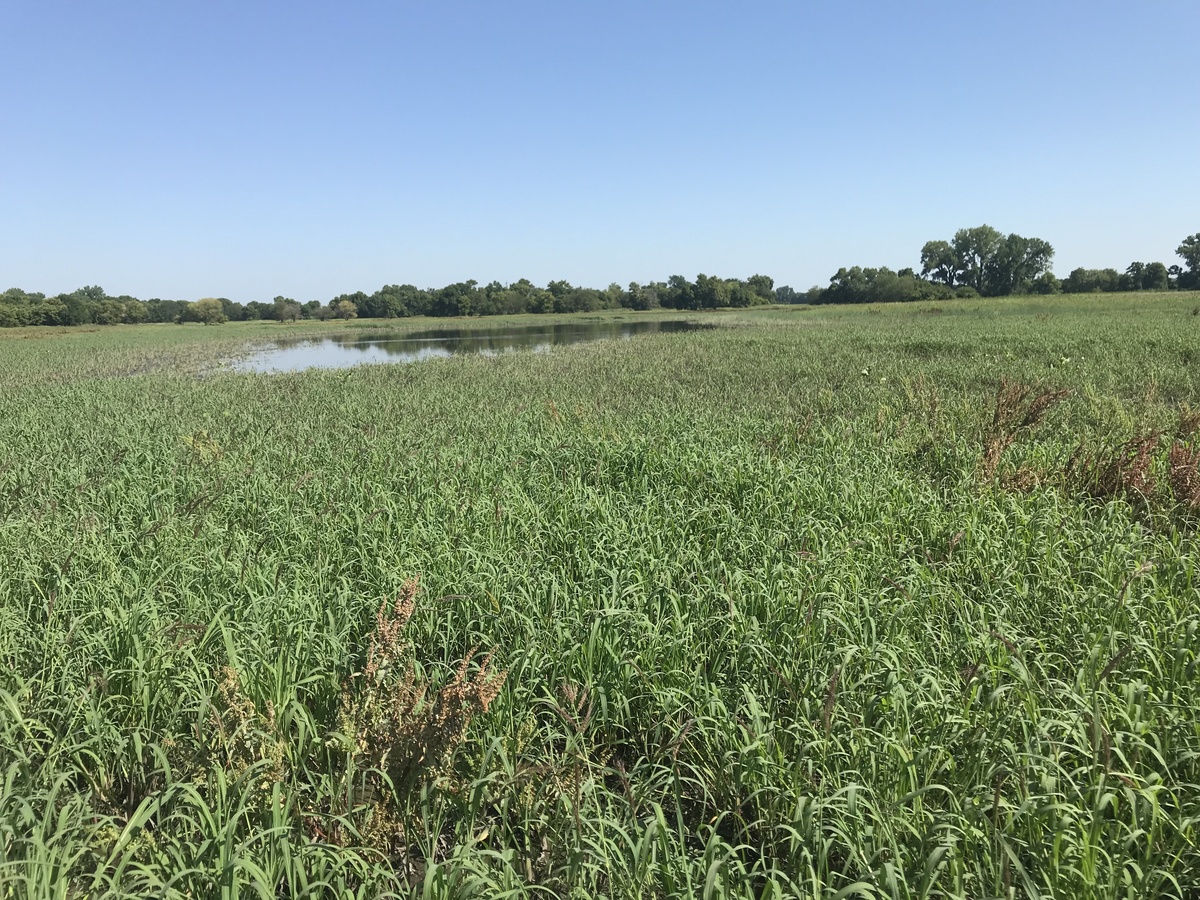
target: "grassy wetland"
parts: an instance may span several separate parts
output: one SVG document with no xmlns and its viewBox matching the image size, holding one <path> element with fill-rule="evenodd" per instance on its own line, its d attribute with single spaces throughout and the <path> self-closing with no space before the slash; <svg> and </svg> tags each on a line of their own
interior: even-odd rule
<svg viewBox="0 0 1200 900">
<path fill-rule="evenodd" d="M 717 328 L 518 353 L 272 375 L 232 373 L 222 361 L 244 343 L 273 335 L 379 329 L 378 324 L 169 326 L 13 330 L 0 337 L 0 897 L 216 897 L 1193 898 L 1200 896 L 1200 314 L 1200 295 L 1172 294 L 722 311 L 693 317 Z"/>
</svg>

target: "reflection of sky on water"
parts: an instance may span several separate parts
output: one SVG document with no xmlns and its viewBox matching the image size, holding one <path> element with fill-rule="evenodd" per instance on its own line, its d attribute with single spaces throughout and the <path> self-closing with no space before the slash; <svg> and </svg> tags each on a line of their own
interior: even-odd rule
<svg viewBox="0 0 1200 900">
<path fill-rule="evenodd" d="M 569 323 L 474 329 L 442 328 L 398 334 L 372 336 L 350 333 L 319 337 L 280 337 L 233 364 L 234 370 L 248 372 L 286 372 L 312 368 L 342 368 L 369 363 L 412 363 L 458 355 L 476 354 L 492 356 L 515 351 L 544 352 L 555 346 L 609 338 L 624 339 L 640 333 L 689 331 L 711 326 L 669 320 L 664 321 Z"/>
</svg>

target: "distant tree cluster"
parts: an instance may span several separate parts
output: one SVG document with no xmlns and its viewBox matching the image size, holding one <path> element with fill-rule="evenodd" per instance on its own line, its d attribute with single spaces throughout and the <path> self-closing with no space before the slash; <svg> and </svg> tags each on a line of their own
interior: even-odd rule
<svg viewBox="0 0 1200 900">
<path fill-rule="evenodd" d="M 908 268 L 903 269 L 850 267 L 839 269 L 826 288 L 815 287 L 801 294 L 786 286 L 776 290 L 777 303 L 847 303 L 890 302 L 982 296 L 1152 290 L 1200 289 L 1200 234 L 1189 236 L 1177 250 L 1187 266 L 1134 262 L 1122 274 L 1114 269 L 1076 269 L 1062 282 L 1050 271 L 1054 250 L 1046 240 L 1014 234 L 1005 235 L 988 225 L 957 230 L 952 240 L 927 241 L 920 253 L 921 272 Z"/>
<path fill-rule="evenodd" d="M 268 319 L 286 321 L 301 317 L 301 307 L 293 301 L 278 296 L 272 304 L 253 302 L 244 305 L 225 298 L 205 298 L 193 302 L 153 298 L 145 301 L 126 295 L 111 297 L 99 286 L 87 286 L 70 293 L 51 296 L 12 288 L 0 294 L 0 327 L 13 327 L 33 325 L 102 325 L 152 323 L 188 323 L 219 324 L 229 321 Z M 323 308 L 319 302 L 314 301 L 310 308 Z"/>
<path fill-rule="evenodd" d="M 69 294 L 62 294 L 50 297 L 40 293 L 29 293 L 14 287 L 0 294 L 0 327 L 35 325 L 117 324 L 153 321 L 170 321 L 179 310 L 171 309 L 170 318 L 162 319 L 153 316 L 162 314 L 160 306 L 152 302 L 143 302 L 129 296 L 110 297 L 100 287 L 91 286 L 81 288 Z"/>
<path fill-rule="evenodd" d="M 1178 266 L 1168 267 L 1160 262 L 1149 263 L 1133 262 L 1122 273 L 1113 268 L 1097 269 L 1075 268 L 1062 283 L 1062 291 L 1068 293 L 1087 293 L 1150 290 L 1163 291 L 1170 290 L 1173 282 L 1184 271 Z"/>
<path fill-rule="evenodd" d="M 481 316 L 526 313 L 576 313 L 618 308 L 699 310 L 768 304 L 897 302 L 962 297 L 1118 291 L 1200 290 L 1200 232 L 1184 239 L 1176 251 L 1185 266 L 1132 262 L 1125 270 L 1077 268 L 1062 282 L 1049 269 L 1055 251 L 1046 240 L 1007 234 L 984 225 L 957 231 L 952 240 L 927 241 L 920 253 L 921 270 L 853 267 L 839 269 L 827 287 L 798 292 L 789 286 L 775 286 L 772 277 L 756 274 L 744 280 L 698 274 L 694 282 L 675 274 L 663 282 L 611 284 L 603 290 L 576 286 L 560 279 L 540 288 L 525 278 L 507 285 L 494 281 L 482 287 L 474 279 L 426 290 L 410 284 L 384 286 L 373 293 L 342 294 L 324 303 L 277 296 L 270 302 L 253 301 L 243 304 L 216 296 L 195 301 L 151 299 L 145 301 L 126 295 L 112 297 L 96 285 L 53 296 L 12 288 L 0 294 L 0 328 L 39 325 L 98 325 L 176 322 L 212 325 L 229 321 L 270 320 L 284 323 L 316 319 Z"/>
<path fill-rule="evenodd" d="M 807 302 L 832 303 L 897 302 L 960 297 L 997 296 L 1032 292 L 1053 293 L 1060 289 L 1049 268 L 1055 251 L 1048 242 L 1039 238 L 1027 238 L 1015 233 L 1006 235 L 987 225 L 958 230 L 951 240 L 931 240 L 924 245 L 920 253 L 921 272 L 908 267 L 895 272 L 888 267 L 866 268 L 857 266 L 839 269 L 826 288 L 810 290 L 804 297 Z"/>
<path fill-rule="evenodd" d="M 192 302 L 154 298 L 143 302 L 131 296 L 109 297 L 101 287 L 92 286 L 51 297 L 14 288 L 0 294 L 0 327 L 41 325 L 130 324 L 147 322 L 215 325 L 230 321 L 265 320 L 282 321 L 429 316 L 476 316 L 527 313 L 574 313 L 616 308 L 647 309 L 660 307 L 691 310 L 758 305 L 777 301 L 772 278 L 759 274 L 743 280 L 700 275 L 693 282 L 680 275 L 644 285 L 633 282 L 626 289 L 615 283 L 603 290 L 574 286 L 566 281 L 552 281 L 543 289 L 524 278 L 507 286 L 495 281 L 483 287 L 473 280 L 452 284 L 439 289 L 423 289 L 410 285 L 386 285 L 370 295 L 363 292 L 338 295 L 324 304 L 315 300 L 304 303 L 279 295 L 270 303 L 255 301 L 243 304 L 216 296 Z"/>
<path fill-rule="evenodd" d="M 1110 292 L 1148 290 L 1156 291 L 1200 289 L 1200 232 L 1185 238 L 1176 249 L 1176 254 L 1184 260 L 1185 266 L 1175 264 L 1168 266 L 1161 262 L 1146 263 L 1138 261 L 1132 262 L 1122 273 L 1113 268 L 1097 269 L 1076 268 L 1062 281 L 1062 291 L 1069 293 Z"/>
<path fill-rule="evenodd" d="M 481 287 L 476 281 L 459 282 L 440 289 L 423 290 L 411 285 L 387 285 L 369 296 L 361 292 L 335 297 L 331 305 L 351 304 L 363 317 L 382 318 L 420 315 L 447 316 L 591 312 L 615 308 L 648 309 L 661 307 L 692 310 L 725 307 L 741 307 L 775 302 L 773 278 L 757 274 L 744 281 L 699 274 L 694 283 L 681 276 L 673 276 L 665 282 L 654 282 L 644 285 L 634 282 L 625 289 L 615 282 L 603 290 L 574 286 L 564 280 L 552 281 L 543 289 L 524 279 L 505 285 L 497 281 Z"/>
</svg>

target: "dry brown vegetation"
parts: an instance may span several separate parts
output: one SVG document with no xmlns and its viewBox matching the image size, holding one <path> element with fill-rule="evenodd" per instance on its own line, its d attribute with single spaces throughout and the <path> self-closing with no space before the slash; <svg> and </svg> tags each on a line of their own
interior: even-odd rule
<svg viewBox="0 0 1200 900">
<path fill-rule="evenodd" d="M 1030 431 L 1043 420 L 1049 410 L 1072 394 L 1071 389 L 1052 389 L 1024 384 L 1002 378 L 994 402 L 993 413 L 990 424 L 986 430 L 982 466 L 984 478 L 989 480 L 995 477 L 1005 451 L 1023 435 Z"/>
</svg>

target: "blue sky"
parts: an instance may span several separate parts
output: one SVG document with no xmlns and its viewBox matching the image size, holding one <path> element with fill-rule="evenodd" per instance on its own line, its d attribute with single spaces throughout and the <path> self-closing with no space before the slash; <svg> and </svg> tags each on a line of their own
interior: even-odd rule
<svg viewBox="0 0 1200 900">
<path fill-rule="evenodd" d="M 457 280 L 560 279 L 591 286 L 705 273 L 739 278 L 760 272 L 801 289 L 824 283 L 840 265 L 918 266 L 921 244 L 978 223 L 1049 240 L 1056 249 L 1055 272 L 1174 258 L 1180 239 L 1200 230 L 1200 118 L 1195 61 L 1200 5 L 1193 0 L 1130 2 L 651 2 L 386 2 L 22 3 L 0 0 L 0 284 L 53 293 L 91 284 L 145 298 L 319 299 L 394 282 L 436 287 Z"/>
</svg>

